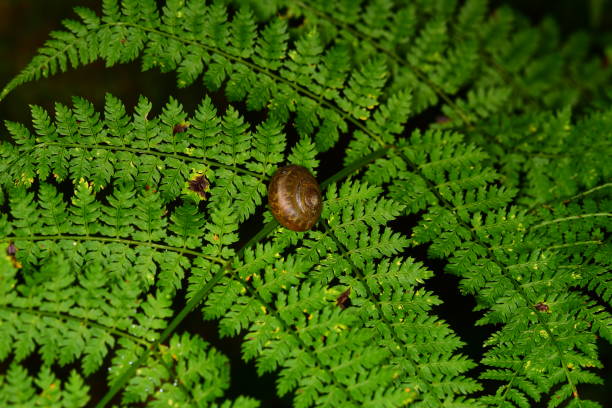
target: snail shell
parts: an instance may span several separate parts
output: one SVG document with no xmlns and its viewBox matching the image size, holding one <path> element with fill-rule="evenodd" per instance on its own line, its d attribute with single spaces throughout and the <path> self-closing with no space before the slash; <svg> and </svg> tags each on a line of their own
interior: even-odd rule
<svg viewBox="0 0 612 408">
<path fill-rule="evenodd" d="M 268 201 L 273 215 L 279 223 L 290 230 L 299 231 L 306 231 L 313 227 L 318 220 L 320 216 L 322 208 L 322 199 L 319 185 L 314 177 L 306 168 L 296 165 L 290 165 L 278 169 L 272 177 L 268 189 Z"/>
</svg>

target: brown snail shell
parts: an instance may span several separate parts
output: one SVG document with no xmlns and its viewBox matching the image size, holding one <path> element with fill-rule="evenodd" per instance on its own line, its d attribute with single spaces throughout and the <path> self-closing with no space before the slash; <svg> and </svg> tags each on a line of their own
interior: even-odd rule
<svg viewBox="0 0 612 408">
<path fill-rule="evenodd" d="M 268 189 L 268 201 L 273 215 L 279 223 L 290 230 L 299 231 L 305 231 L 311 229 L 319 219 L 322 209 L 322 202 L 321 191 L 318 182 L 310 172 L 304 167 L 297 165 L 290 165 L 278 169 L 271 178 Z"/>
</svg>

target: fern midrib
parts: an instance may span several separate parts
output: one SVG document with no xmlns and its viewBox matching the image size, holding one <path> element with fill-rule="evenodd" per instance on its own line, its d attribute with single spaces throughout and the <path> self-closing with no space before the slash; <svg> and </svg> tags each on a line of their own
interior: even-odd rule
<svg viewBox="0 0 612 408">
<path fill-rule="evenodd" d="M 608 182 L 592 188 L 571 196 L 566 196 L 554 198 L 550 200 L 543 202 L 536 203 L 527 209 L 527 214 L 533 214 L 537 209 L 541 208 L 545 208 L 555 203 L 559 203 L 560 202 L 566 204 L 570 202 L 594 193 L 605 188 L 612 187 L 612 183 Z"/>
<path fill-rule="evenodd" d="M 20 74 L 12 80 L 4 87 L 0 93 L 0 102 L 14 89 L 21 84 L 27 82 L 30 78 L 34 78 L 38 72 L 42 72 L 40 70 L 44 69 L 44 67 L 48 68 L 49 61 L 57 59 L 61 56 L 65 55 L 67 51 L 71 48 L 75 47 L 77 42 L 84 39 L 74 35 L 74 42 L 68 44 L 64 47 L 58 52 L 55 52 L 52 56 L 46 55 L 48 61 L 38 64 L 40 68 L 36 69 L 34 75 L 30 72 L 23 72 L 23 75 Z M 41 73 L 44 78 L 48 75 L 45 73 Z M 87 35 L 92 34 L 92 32 L 88 30 Z M 26 70 L 30 67 L 26 67 Z"/>
<path fill-rule="evenodd" d="M 568 248 L 577 246 L 592 245 L 601 245 L 605 242 L 601 240 L 587 240 L 585 241 L 577 241 L 569 243 L 552 245 L 545 247 L 539 247 L 539 249 L 543 251 L 548 250 L 552 250 L 562 248 Z M 526 248 L 534 248 L 533 244 L 528 245 L 524 243 L 518 243 L 514 242 L 510 243 L 490 246 L 491 251 L 500 250 L 506 250 L 519 247 Z M 506 268 L 510 269 L 517 266 L 530 264 L 535 265 L 540 264 L 537 260 L 523 264 L 517 264 L 506 266 Z"/>
<path fill-rule="evenodd" d="M 512 377 L 505 387 L 504 391 L 501 395 L 502 401 L 505 400 L 508 393 L 512 388 L 512 385 L 519 375 L 521 373 L 524 371 L 524 366 L 522 362 L 524 358 L 522 355 L 520 358 L 521 364 L 519 369 L 515 369 L 513 373 Z"/>
<path fill-rule="evenodd" d="M 546 249 L 551 249 L 551 250 L 563 248 L 568 248 L 578 246 L 598 245 L 602 245 L 604 241 L 598 240 L 588 240 L 586 241 L 578 241 L 570 243 L 553 245 L 543 248 Z"/>
<path fill-rule="evenodd" d="M 45 146 L 58 146 L 79 149 L 96 149 L 116 151 L 124 151 L 144 155 L 151 155 L 161 157 L 166 157 L 173 158 L 180 161 L 191 161 L 207 165 L 211 167 L 216 167 L 234 171 L 252 176 L 262 180 L 265 176 L 265 175 L 235 166 L 227 165 L 211 159 L 196 157 L 173 153 L 169 153 L 153 150 L 133 148 L 112 145 L 92 144 L 85 144 L 58 142 L 43 142 L 35 145 L 35 148 L 42 148 Z"/>
<path fill-rule="evenodd" d="M 53 222 L 53 226 L 56 230 L 52 232 L 58 235 L 61 230 L 61 224 L 60 222 L 61 218 L 56 210 L 60 209 L 65 211 L 65 207 L 61 208 L 54 207 L 51 211 Z"/>
<path fill-rule="evenodd" d="M 532 226 L 531 229 L 534 230 L 550 224 L 558 223 L 575 220 L 588 218 L 593 217 L 612 217 L 612 213 L 588 213 L 586 214 L 579 214 L 571 216 L 549 220 L 543 222 Z"/>
<path fill-rule="evenodd" d="M 17 240 L 30 241 L 39 241 L 48 240 L 59 241 L 63 240 L 82 241 L 89 241 L 108 242 L 121 243 L 130 246 L 141 246 L 180 253 L 194 256 L 206 259 L 213 262 L 223 265 L 227 262 L 225 259 L 202 254 L 202 253 L 184 248 L 171 246 L 145 241 L 138 241 L 129 239 L 112 237 L 104 237 L 85 235 L 87 236 L 75 235 L 69 235 L 61 234 L 59 235 L 47 235 L 13 236 L 2 238 L 0 238 L 0 242 L 19 241 Z"/>
<path fill-rule="evenodd" d="M 461 184 L 463 185 L 468 184 L 468 185 L 472 182 L 479 180 L 480 180 L 483 174 L 477 174 L 477 175 L 466 177 L 459 178 L 455 180 L 450 180 L 446 182 L 436 184 L 435 186 L 437 189 L 441 189 L 449 186 Z M 495 173 L 495 178 L 490 181 L 494 181 L 499 180 L 500 177 L 496 174 Z"/>
<path fill-rule="evenodd" d="M 345 167 L 327 179 L 320 183 L 321 190 L 324 190 L 329 185 L 349 176 L 350 174 L 355 172 L 369 163 L 377 159 L 385 156 L 389 151 L 391 147 L 383 144 L 383 147 L 369 154 L 358 159 Z"/>
<path fill-rule="evenodd" d="M 419 165 L 419 169 L 423 170 L 424 169 L 438 166 L 446 164 L 457 164 L 463 162 L 461 161 L 475 160 L 479 159 L 483 154 L 480 150 L 473 150 L 465 153 L 459 156 L 455 156 L 441 159 L 434 160 L 430 160 L 427 162 Z"/>
<path fill-rule="evenodd" d="M 133 342 L 148 347 L 151 343 L 122 330 L 108 326 L 87 318 L 74 316 L 58 312 L 54 312 L 37 309 L 16 307 L 17 306 L 0 305 L 0 309 L 10 312 L 30 314 L 37 316 L 42 316 L 54 318 L 60 321 L 65 320 L 69 320 L 108 332 L 114 334 L 118 337 L 122 337 L 132 341 Z"/>
</svg>

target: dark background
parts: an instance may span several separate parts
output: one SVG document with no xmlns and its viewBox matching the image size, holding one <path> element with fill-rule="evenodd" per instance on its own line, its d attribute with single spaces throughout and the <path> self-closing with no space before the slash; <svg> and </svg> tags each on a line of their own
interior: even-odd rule
<svg viewBox="0 0 612 408">
<path fill-rule="evenodd" d="M 9 120 L 30 124 L 29 105 L 36 104 L 52 110 L 55 102 L 70 104 L 72 95 L 84 96 L 101 109 L 105 93 L 109 92 L 123 100 L 128 109 L 135 105 L 140 94 L 144 95 L 152 101 L 156 114 L 171 94 L 182 103 L 187 112 L 192 112 L 206 92 L 200 80 L 185 89 L 177 90 L 175 74 L 162 74 L 157 71 L 140 72 L 140 61 L 134 63 L 107 68 L 100 62 L 19 87 L 0 103 L 0 121 Z M 50 31 L 62 29 L 61 22 L 63 18 L 74 18 L 73 6 L 85 6 L 99 10 L 99 0 L 0 0 L 0 89 L 25 66 L 47 38 Z M 492 9 L 504 3 L 521 11 L 535 23 L 546 17 L 552 17 L 558 21 L 564 36 L 580 29 L 589 32 L 600 46 L 592 51 L 601 55 L 605 46 L 612 47 L 612 0 L 551 0 L 547 1 L 514 0 L 510 1 L 490 1 Z M 214 322 L 203 322 L 199 312 L 193 312 L 178 329 L 200 334 L 232 359 L 232 384 L 227 396 L 248 395 L 260 399 L 263 407 L 290 407 L 290 398 L 279 399 L 275 394 L 274 375 L 258 377 L 253 364 L 245 364 L 240 357 L 240 338 L 219 339 Z M 491 327 L 475 328 L 473 324 L 480 316 L 472 312 L 474 300 L 458 294 L 456 278 L 443 273 L 444 264 L 426 259 L 425 247 L 419 252 L 410 254 L 424 261 L 427 266 L 436 272 L 435 277 L 427 282 L 427 287 L 441 297 L 445 303 L 435 312 L 449 323 L 461 338 L 469 344 L 462 351 L 477 361 L 482 352 L 482 343 L 491 332 Z M 612 366 L 612 348 L 600 340 L 601 359 L 608 371 L 602 374 L 606 381 L 606 386 L 581 386 L 582 397 L 595 399 L 605 407 L 612 407 L 612 392 L 604 391 L 612 389 L 610 370 Z M 91 383 L 95 403 L 106 390 L 105 380 L 100 372 Z M 0 141 L 7 136 L 3 123 L 0 127 Z M 403 229 L 407 225 L 397 225 Z"/>
</svg>

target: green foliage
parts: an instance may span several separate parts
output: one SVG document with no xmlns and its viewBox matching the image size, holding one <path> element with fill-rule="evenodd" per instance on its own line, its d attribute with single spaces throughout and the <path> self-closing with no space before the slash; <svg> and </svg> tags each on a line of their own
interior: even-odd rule
<svg viewBox="0 0 612 408">
<path fill-rule="evenodd" d="M 179 89 L 201 80 L 208 90 L 194 112 L 186 112 L 176 97 L 157 109 L 143 96 L 133 109 L 109 93 L 102 108 L 79 96 L 68 106 L 56 103 L 53 112 L 31 105 L 32 127 L 5 120 L 10 141 L 0 144 L 0 357 L 0 401 L 3 406 L 196 406 L 249 408 L 260 405 L 252 396 L 226 397 L 233 380 L 228 358 L 198 335 L 179 326 L 193 310 L 218 324 L 220 337 L 240 337 L 242 358 L 255 364 L 259 374 L 275 373 L 277 395 L 292 394 L 295 407 L 458 407 L 601 406 L 580 396 L 584 385 L 602 383 L 598 347 L 612 339 L 610 154 L 612 121 L 610 71 L 586 52 L 589 36 L 575 34 L 564 42 L 551 19 L 535 26 L 506 7 L 489 12 L 486 1 L 336 1 L 214 2 L 169 0 L 159 9 L 156 1 L 104 0 L 101 17 L 85 8 L 76 8 L 80 21 L 65 20 L 66 31 L 54 32 L 33 60 L 1 91 L 0 100 L 23 83 L 103 59 L 108 67 L 140 58 L 142 68 L 175 73 Z M 315 229 L 301 234 L 279 227 L 264 205 L 267 181 L 277 167 L 289 162 L 332 177 L 322 182 L 325 209 Z M 460 294 L 474 298 L 479 318 L 466 323 L 490 331 L 476 362 L 461 352 L 465 343 L 440 316 L 449 304 L 428 286 L 440 259 L 446 272 L 458 276 Z M 330 160 L 327 151 L 346 142 L 343 160 Z M 105 377 L 103 391 L 92 389 L 95 374 Z M 258 233 L 251 229 L 261 215 L 266 223 Z"/>
</svg>

